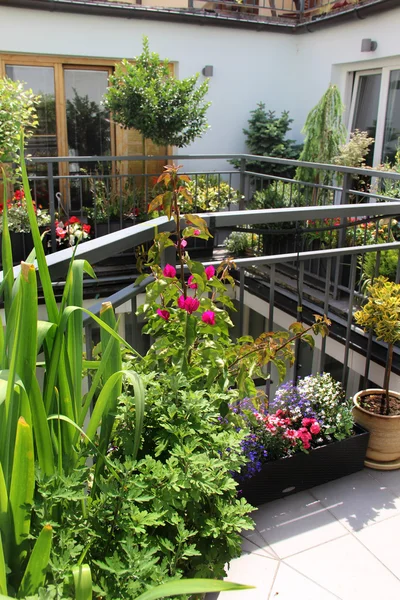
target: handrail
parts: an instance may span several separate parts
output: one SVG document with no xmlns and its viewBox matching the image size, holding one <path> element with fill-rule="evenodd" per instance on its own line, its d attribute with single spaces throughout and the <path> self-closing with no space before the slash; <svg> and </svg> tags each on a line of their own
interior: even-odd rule
<svg viewBox="0 0 400 600">
<path fill-rule="evenodd" d="M 383 171 L 371 168 L 358 168 L 332 164 L 318 163 L 273 157 L 248 154 L 176 154 L 172 155 L 137 155 L 133 156 L 129 155 L 123 156 L 79 156 L 57 157 L 35 157 L 29 159 L 31 163 L 53 163 L 65 162 L 69 163 L 98 162 L 112 162 L 158 160 L 214 160 L 218 159 L 227 160 L 238 160 L 243 159 L 249 161 L 255 161 L 297 167 L 301 167 L 320 170 L 344 173 L 352 175 L 357 175 L 361 174 L 367 177 L 375 177 L 389 179 L 400 180 L 400 173 L 396 173 L 391 171 Z"/>
<path fill-rule="evenodd" d="M 244 210 L 212 213 L 204 213 L 200 215 L 205 221 L 208 227 L 227 227 L 296 221 L 303 221 L 324 218 L 373 216 L 394 217 L 400 215 L 400 201 L 388 203 L 375 203 L 319 206 L 293 207 L 274 209 Z M 76 251 L 75 258 L 86 258 L 91 264 L 95 264 L 105 259 L 144 243 L 153 239 L 155 232 L 172 231 L 175 224 L 174 220 L 163 216 L 121 230 L 80 244 Z M 46 258 L 52 278 L 57 278 L 66 274 L 74 249 L 68 248 L 49 255 Z M 19 272 L 20 266 L 15 266 L 14 271 L 15 277 Z M 0 272 L 0 282 L 3 278 L 3 272 Z"/>
</svg>

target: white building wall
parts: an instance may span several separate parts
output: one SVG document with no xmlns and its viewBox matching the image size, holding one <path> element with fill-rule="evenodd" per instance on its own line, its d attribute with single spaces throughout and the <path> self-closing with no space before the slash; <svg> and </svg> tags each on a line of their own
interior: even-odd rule
<svg viewBox="0 0 400 600">
<path fill-rule="evenodd" d="M 210 80 L 209 98 L 212 102 L 208 115 L 211 129 L 202 137 L 180 153 L 236 153 L 246 150 L 242 130 L 247 124 L 249 114 L 259 101 L 265 102 L 267 108 L 279 112 L 286 109 L 294 119 L 292 137 L 301 140 L 301 130 L 308 112 L 316 103 L 331 81 L 339 85 L 344 98 L 348 98 L 350 80 L 346 76 L 347 71 L 365 69 L 389 61 L 400 65 L 400 7 L 360 21 L 356 20 L 301 35 L 151 21 L 17 9 L 1 6 L 0 11 L 0 51 L 41 54 L 115 58 L 130 58 L 140 53 L 143 34 L 149 37 L 151 49 L 176 63 L 178 76 L 183 78 L 201 71 L 205 65 L 214 65 L 214 75 Z M 378 41 L 378 49 L 372 53 L 361 53 L 361 41 L 364 37 Z M 205 163 L 190 163 L 194 169 Z M 225 166 L 223 162 L 212 166 L 219 168 Z"/>
</svg>

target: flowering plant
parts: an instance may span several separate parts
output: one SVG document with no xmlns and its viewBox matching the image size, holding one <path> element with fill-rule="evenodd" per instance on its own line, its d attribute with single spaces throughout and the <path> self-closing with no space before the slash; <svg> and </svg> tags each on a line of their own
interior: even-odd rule
<svg viewBox="0 0 400 600">
<path fill-rule="evenodd" d="M 314 447 L 328 443 L 334 439 L 341 440 L 351 435 L 353 422 L 350 403 L 345 401 L 344 394 L 341 384 L 337 382 L 327 372 L 314 376 L 309 376 L 299 380 L 296 386 L 291 382 L 281 385 L 269 406 L 252 401 L 248 399 L 233 407 L 233 411 L 241 421 L 241 426 L 248 428 L 250 432 L 242 442 L 242 450 L 249 460 L 248 464 L 240 471 L 239 479 L 247 479 L 260 471 L 263 463 L 292 455 L 300 451 L 307 452 Z"/>
<path fill-rule="evenodd" d="M 78 242 L 83 241 L 90 238 L 91 225 L 82 223 L 78 217 L 72 216 L 70 219 L 64 222 L 60 221 L 56 221 L 56 234 L 58 245 L 68 244 L 70 246 L 74 246 Z"/>
<path fill-rule="evenodd" d="M 338 246 L 338 228 L 341 222 L 340 216 L 335 218 L 328 218 L 313 220 L 307 220 L 305 232 L 306 240 L 310 243 L 315 240 L 320 240 L 321 249 L 325 247 L 334 248 Z"/>
<path fill-rule="evenodd" d="M 316 316 L 316 323 L 308 327 L 296 322 L 286 332 L 264 333 L 255 340 L 249 336 L 235 341 L 230 338 L 229 329 L 232 325 L 227 309 L 235 310 L 226 284 L 236 285 L 229 271 L 234 264 L 232 259 L 225 260 L 217 268 L 192 261 L 186 251 L 187 239 L 193 237 L 208 239 L 210 235 L 205 220 L 196 214 L 181 215 L 181 206 L 192 205 L 193 199 L 188 188 L 189 178 L 185 175 L 180 175 L 176 166 L 168 165 L 156 183 L 160 190 L 164 188 L 164 193 L 159 193 L 149 205 L 149 212 L 162 208 L 167 217 L 175 219 L 176 231 L 158 233 L 149 251 L 147 264 L 156 280 L 146 288 L 146 301 L 138 310 L 148 318 L 143 330 L 155 340 L 146 358 L 151 368 L 162 373 L 171 368 L 178 370 L 195 383 L 196 388 L 211 389 L 214 385 L 221 389 L 237 386 L 242 397 L 257 393 L 252 378 L 263 375 L 260 368 L 269 362 L 274 363 L 282 380 L 288 363 L 294 362 L 293 342 L 300 338 L 313 345 L 312 333 L 326 335 L 329 322 L 325 317 Z M 168 248 L 176 251 L 180 270 L 171 264 L 160 267 L 162 254 Z"/>
<path fill-rule="evenodd" d="M 7 202 L 8 227 L 10 231 L 22 233 L 28 233 L 31 231 L 24 191 L 19 189 L 14 192 L 13 198 Z M 34 202 L 33 203 L 37 221 L 39 227 L 43 227 L 49 225 L 51 220 L 47 210 L 43 209 L 39 204 L 38 208 Z M 0 202 L 0 233 L 3 228 L 3 219 L 2 215 L 3 211 L 3 204 Z"/>
</svg>

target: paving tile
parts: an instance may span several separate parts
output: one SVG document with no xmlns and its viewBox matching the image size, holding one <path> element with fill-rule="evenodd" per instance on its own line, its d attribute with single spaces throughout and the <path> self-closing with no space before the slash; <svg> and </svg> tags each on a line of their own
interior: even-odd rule
<svg viewBox="0 0 400 600">
<path fill-rule="evenodd" d="M 320 586 L 313 581 L 298 572 L 291 567 L 282 562 L 280 566 L 270 594 L 270 600 L 336 600 L 340 597 L 333 594 Z"/>
<path fill-rule="evenodd" d="M 219 600 L 268 600 L 268 596 L 273 582 L 278 565 L 277 561 L 271 558 L 252 553 L 253 554 L 245 554 L 231 562 L 226 580 L 249 585 L 255 586 L 254 590 L 246 590 L 242 592 L 225 592 L 219 596 Z"/>
<path fill-rule="evenodd" d="M 369 475 L 368 471 L 362 471 L 314 488 L 309 492 L 334 514 L 349 531 L 358 531 L 366 527 L 390 517 L 400 514 L 400 498 L 396 497 L 390 489 Z"/>
<path fill-rule="evenodd" d="M 370 527 L 368 527 L 355 534 L 364 546 L 375 556 L 396 576 L 400 579 L 400 564 L 399 560 L 400 538 L 400 516 L 388 519 Z"/>
<path fill-rule="evenodd" d="M 400 496 L 400 469 L 391 471 L 380 471 L 372 469 L 365 469 L 365 472 L 371 477 L 376 480 L 382 485 L 387 488 L 393 493 L 398 496 Z"/>
<path fill-rule="evenodd" d="M 276 554 L 281 558 L 283 558 L 346 534 L 346 530 L 329 512 L 320 501 L 316 500 L 307 492 L 302 492 L 292 496 L 263 505 L 258 510 L 253 516 L 258 531 Z"/>
<path fill-rule="evenodd" d="M 261 534 L 254 530 L 253 531 L 249 530 L 250 531 L 243 531 L 241 534 L 243 538 L 242 547 L 243 552 L 261 554 L 259 555 L 266 556 L 277 559 L 276 553 L 272 550 L 268 544 L 261 535 Z"/>
<path fill-rule="evenodd" d="M 400 596 L 400 581 L 390 572 L 350 533 L 343 537 L 326 543 L 285 560 L 286 563 L 318 584 L 343 600 L 375 600 L 383 598 L 387 600 L 398 600 Z M 319 600 L 319 595 L 314 597 Z"/>
</svg>

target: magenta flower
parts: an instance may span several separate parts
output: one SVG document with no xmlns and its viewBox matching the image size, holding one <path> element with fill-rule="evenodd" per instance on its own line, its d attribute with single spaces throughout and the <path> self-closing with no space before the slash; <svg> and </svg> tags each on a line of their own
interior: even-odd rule
<svg viewBox="0 0 400 600">
<path fill-rule="evenodd" d="M 181 246 L 181 248 L 185 248 L 187 245 L 187 241 L 183 239 L 180 244 Z"/>
<path fill-rule="evenodd" d="M 168 264 L 164 267 L 163 271 L 163 275 L 164 277 L 173 278 L 176 276 L 176 270 L 172 265 Z"/>
<path fill-rule="evenodd" d="M 215 314 L 213 311 L 209 310 L 204 312 L 201 317 L 202 321 L 207 324 L 210 325 L 214 326 L 215 324 Z"/>
<path fill-rule="evenodd" d="M 200 303 L 198 299 L 190 297 L 185 298 L 182 294 L 178 299 L 178 304 L 179 308 L 185 310 L 190 314 L 191 314 L 196 311 L 199 307 Z"/>
<path fill-rule="evenodd" d="M 209 280 L 215 275 L 215 270 L 214 266 L 211 265 L 205 268 L 205 273 L 207 277 L 208 281 Z"/>
<path fill-rule="evenodd" d="M 312 424 L 310 428 L 310 432 L 313 434 L 316 434 L 320 433 L 321 427 L 320 429 L 320 425 L 316 422 Z"/>
<path fill-rule="evenodd" d="M 188 279 L 188 287 L 192 289 L 197 289 L 198 287 L 197 283 L 194 280 L 193 275 L 189 275 L 191 276 Z"/>
<path fill-rule="evenodd" d="M 201 233 L 202 232 L 198 229 L 194 229 L 193 235 L 194 234 L 195 236 L 199 236 Z"/>
<path fill-rule="evenodd" d="M 170 316 L 170 314 L 168 310 L 161 309 L 157 309 L 157 311 L 156 311 L 159 316 L 166 321 L 168 321 Z"/>
</svg>

